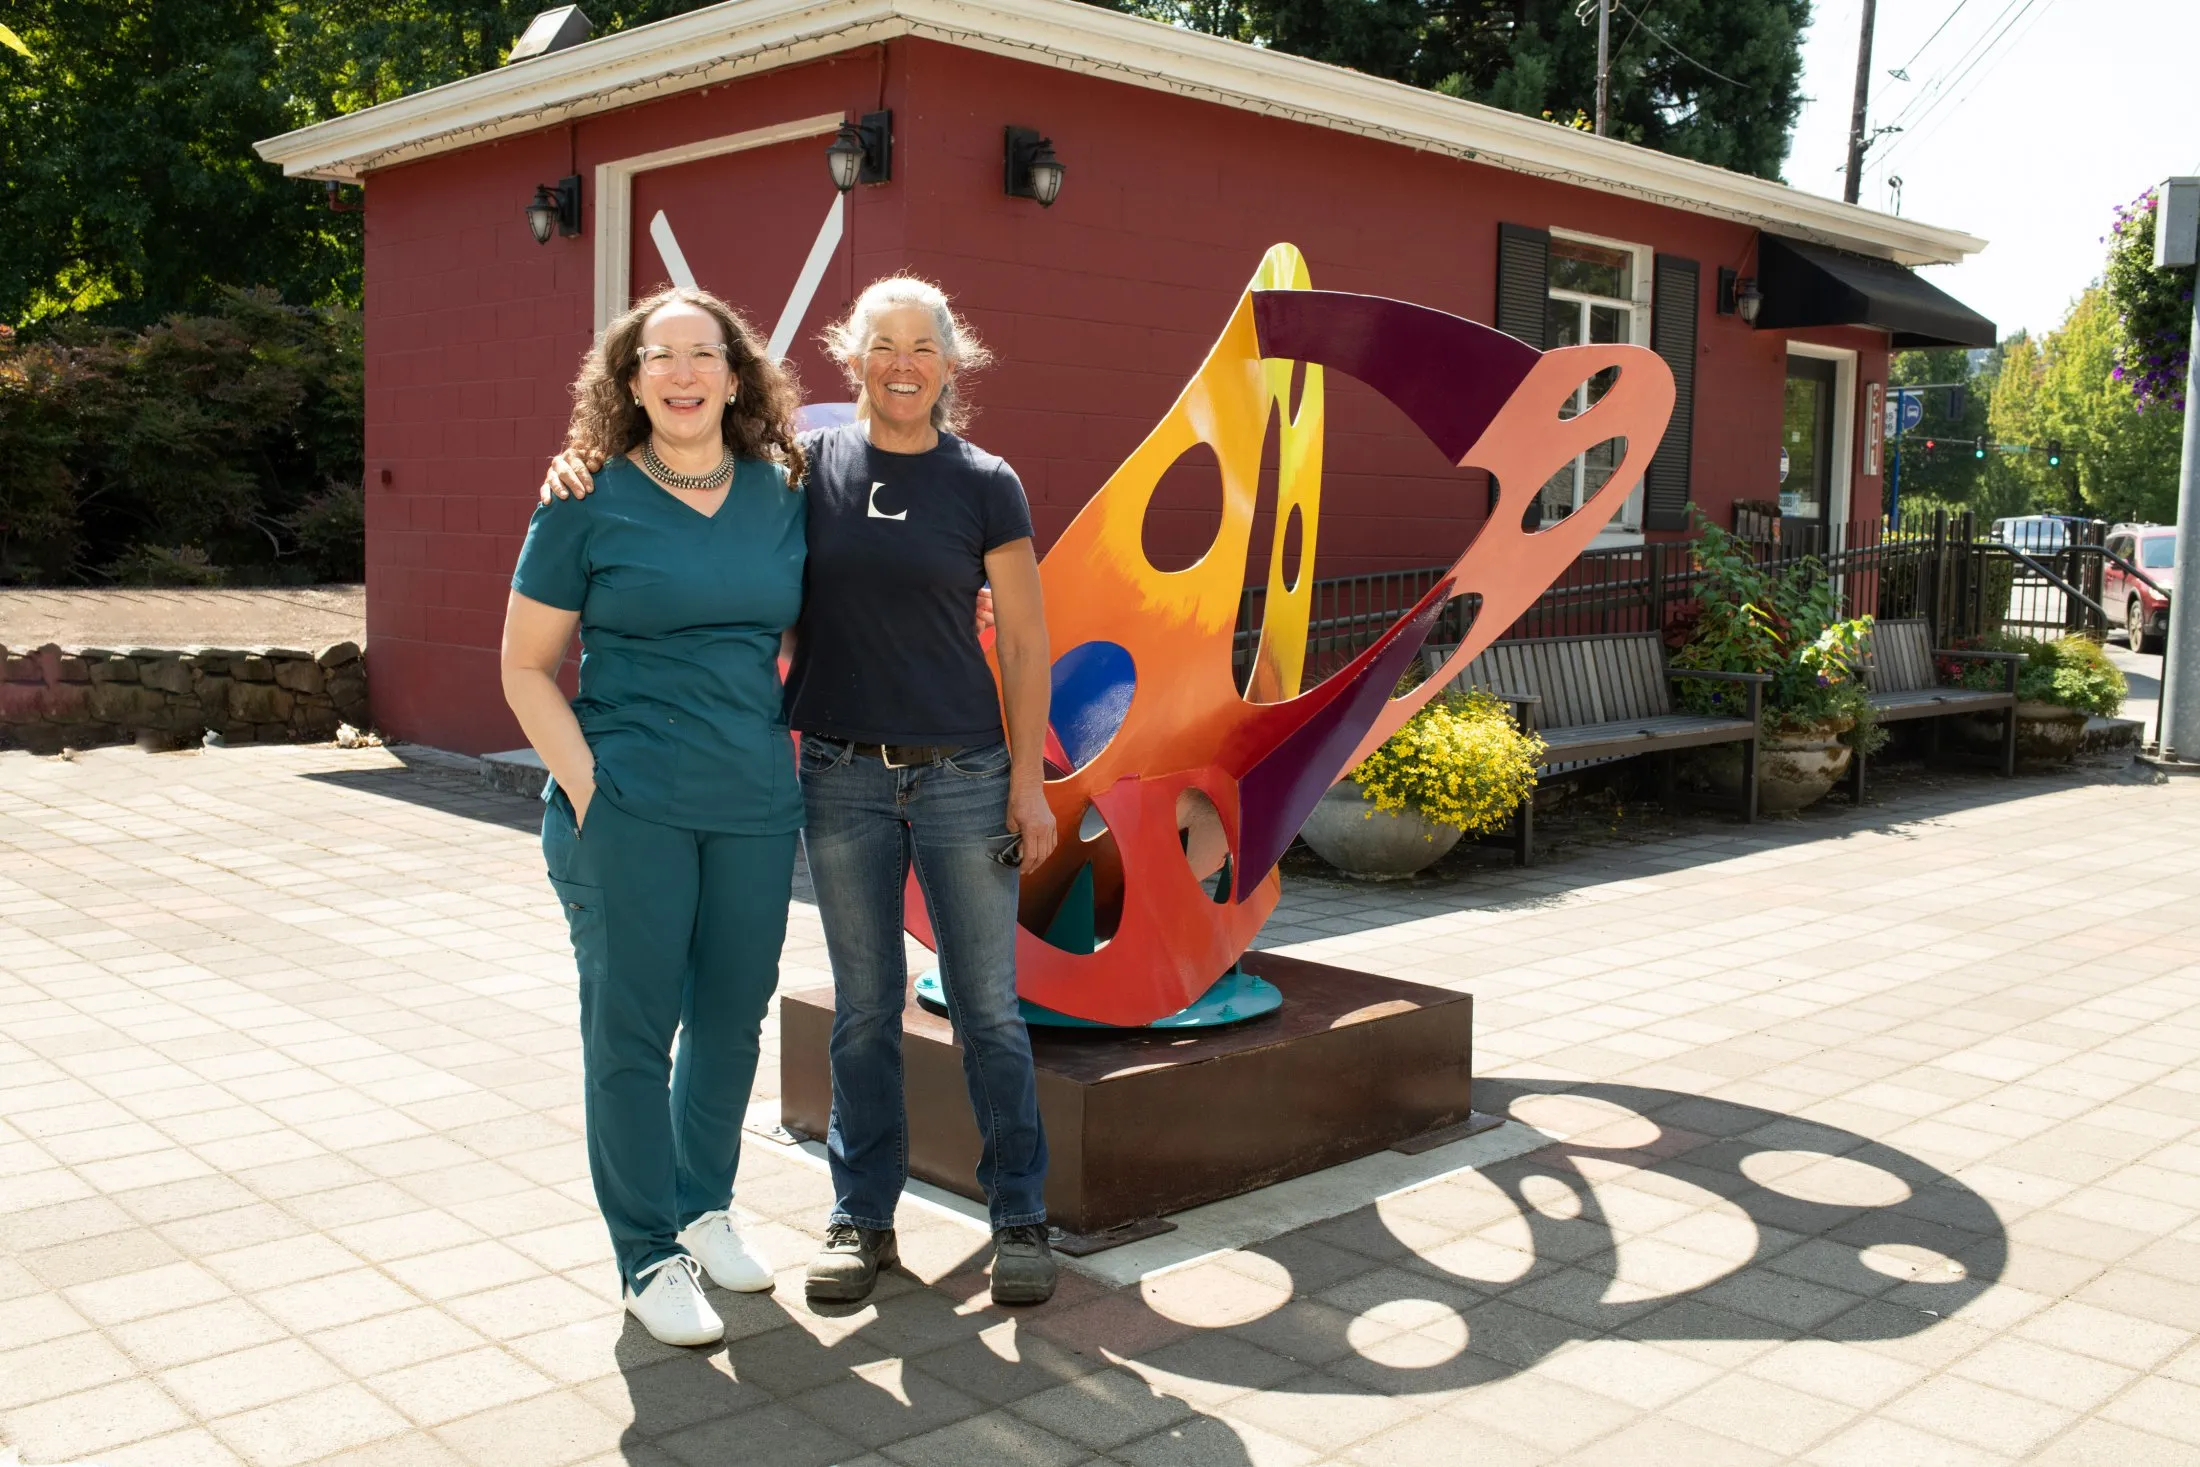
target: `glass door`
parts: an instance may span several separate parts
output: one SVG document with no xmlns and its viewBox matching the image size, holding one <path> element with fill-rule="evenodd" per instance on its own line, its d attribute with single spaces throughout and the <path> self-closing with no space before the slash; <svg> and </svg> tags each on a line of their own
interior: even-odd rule
<svg viewBox="0 0 2200 1467">
<path fill-rule="evenodd" d="M 1831 360 L 1790 355 L 1788 359 L 1781 432 L 1779 499 L 1783 518 L 1783 542 L 1822 547 L 1830 516 L 1835 381 L 1837 365 Z"/>
</svg>

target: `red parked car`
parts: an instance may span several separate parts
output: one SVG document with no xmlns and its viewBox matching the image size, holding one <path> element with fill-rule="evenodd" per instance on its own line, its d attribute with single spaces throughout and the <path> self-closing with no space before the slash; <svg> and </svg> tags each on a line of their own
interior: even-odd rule
<svg viewBox="0 0 2200 1467">
<path fill-rule="evenodd" d="M 2146 572 L 2149 579 L 2133 575 L 2112 559 L 2104 562 L 2103 607 L 2112 615 L 2122 613 L 2130 648 L 2136 652 L 2161 653 L 2166 637 L 2170 582 L 2174 567 L 2176 531 L 2174 526 L 2144 525 L 2118 525 L 2108 535 L 2105 548 Z"/>
</svg>

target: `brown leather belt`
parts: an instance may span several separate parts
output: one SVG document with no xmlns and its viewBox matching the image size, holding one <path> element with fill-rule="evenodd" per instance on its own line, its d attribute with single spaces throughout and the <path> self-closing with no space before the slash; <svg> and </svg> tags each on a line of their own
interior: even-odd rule
<svg viewBox="0 0 2200 1467">
<path fill-rule="evenodd" d="M 850 750 L 855 756 L 863 758 L 879 758 L 888 767 L 909 767 L 939 762 L 961 751 L 965 745 L 918 745 L 867 743 L 845 740 L 827 739 Z"/>
</svg>

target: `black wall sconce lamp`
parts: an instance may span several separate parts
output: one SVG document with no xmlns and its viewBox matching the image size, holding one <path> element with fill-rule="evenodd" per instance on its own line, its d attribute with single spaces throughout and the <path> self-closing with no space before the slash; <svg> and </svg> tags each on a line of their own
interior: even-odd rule
<svg viewBox="0 0 2200 1467">
<path fill-rule="evenodd" d="M 1010 126 L 1005 129 L 1004 150 L 1004 192 L 1009 196 L 1035 199 L 1042 207 L 1051 206 L 1060 192 L 1065 166 L 1055 157 L 1050 140 L 1027 128 Z"/>
<path fill-rule="evenodd" d="M 830 175 L 837 190 L 844 195 L 858 184 L 881 184 L 891 179 L 891 130 L 892 114 L 889 110 L 869 113 L 854 122 L 843 122 L 826 152 Z"/>
<path fill-rule="evenodd" d="M 1754 326 L 1762 306 L 1762 296 L 1754 277 L 1740 277 L 1737 270 L 1722 267 L 1718 270 L 1716 311 L 1720 315 L 1737 315 L 1745 324 Z"/>
<path fill-rule="evenodd" d="M 555 185 L 539 185 L 525 211 L 531 233 L 538 244 L 547 244 L 554 228 L 562 237 L 572 238 L 581 235 L 581 177 L 576 174 L 562 178 Z"/>
</svg>

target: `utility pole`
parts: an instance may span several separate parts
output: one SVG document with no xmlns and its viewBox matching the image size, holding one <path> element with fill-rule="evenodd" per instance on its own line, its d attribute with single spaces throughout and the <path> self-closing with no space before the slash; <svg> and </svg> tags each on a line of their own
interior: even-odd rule
<svg viewBox="0 0 2200 1467">
<path fill-rule="evenodd" d="M 1862 18 L 1844 191 L 1845 201 L 1853 205 L 1859 202 L 1863 159 L 1866 146 L 1866 129 L 1871 58 L 1876 0 L 1863 0 Z"/>
<path fill-rule="evenodd" d="M 1611 0 L 1598 0 L 1598 38 L 1595 131 L 1598 136 L 1608 135 L 1609 84 L 1609 37 Z"/>
<path fill-rule="evenodd" d="M 2154 754 L 2158 765 L 2200 771 L 2200 290 L 2194 292 L 2195 333 L 2188 357 L 2188 379 L 2182 448 L 2181 482 L 2167 644 L 2163 660 L 2160 735 Z M 2156 267 L 2190 271 L 2200 283 L 2200 176 L 2168 179 L 2156 193 Z"/>
</svg>

